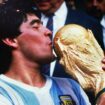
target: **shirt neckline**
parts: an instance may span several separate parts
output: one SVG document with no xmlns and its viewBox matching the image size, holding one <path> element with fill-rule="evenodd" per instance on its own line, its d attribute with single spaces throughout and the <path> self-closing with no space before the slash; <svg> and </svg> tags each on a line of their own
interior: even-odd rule
<svg viewBox="0 0 105 105">
<path fill-rule="evenodd" d="M 49 78 L 51 77 L 45 76 L 46 78 L 46 82 L 44 86 L 40 88 L 33 86 L 28 85 L 28 84 L 23 83 L 19 81 L 17 81 L 4 75 L 5 74 L 1 74 L 0 77 L 4 82 L 13 84 L 14 85 L 22 88 L 29 91 L 40 91 L 38 92 L 44 91 L 45 92 L 49 90 L 50 89 L 52 84 L 52 80 Z"/>
</svg>

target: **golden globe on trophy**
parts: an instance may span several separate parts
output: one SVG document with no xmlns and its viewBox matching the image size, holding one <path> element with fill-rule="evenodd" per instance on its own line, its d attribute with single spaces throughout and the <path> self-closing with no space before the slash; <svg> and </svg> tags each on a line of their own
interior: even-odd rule
<svg viewBox="0 0 105 105">
<path fill-rule="evenodd" d="M 97 95 L 101 90 L 105 88 L 105 71 L 102 70 L 102 62 L 101 62 L 104 57 L 104 54 L 102 49 L 96 40 L 91 30 L 85 28 L 79 25 L 75 24 L 70 24 L 61 28 L 56 34 L 54 38 L 54 43 L 55 51 L 57 55 L 60 59 L 60 64 L 64 67 L 66 72 L 72 76 L 75 80 L 77 80 L 84 90 L 89 90 L 94 91 L 95 95 Z"/>
</svg>

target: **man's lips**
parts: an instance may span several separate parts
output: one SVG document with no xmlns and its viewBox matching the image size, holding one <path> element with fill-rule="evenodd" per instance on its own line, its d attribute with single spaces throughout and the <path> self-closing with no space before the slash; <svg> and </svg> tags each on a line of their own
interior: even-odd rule
<svg viewBox="0 0 105 105">
<path fill-rule="evenodd" d="M 49 45 L 52 45 L 52 41 L 51 42 L 50 40 Z"/>
</svg>

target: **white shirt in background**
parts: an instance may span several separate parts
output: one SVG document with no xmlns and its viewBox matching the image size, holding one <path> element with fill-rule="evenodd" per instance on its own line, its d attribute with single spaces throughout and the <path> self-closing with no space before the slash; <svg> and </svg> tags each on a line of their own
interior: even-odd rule
<svg viewBox="0 0 105 105">
<path fill-rule="evenodd" d="M 63 2 L 63 3 L 59 9 L 54 13 L 53 20 L 53 39 L 54 37 L 54 36 L 59 29 L 64 26 L 66 20 L 67 14 L 68 10 L 67 12 L 67 7 L 65 2 Z M 43 14 L 41 14 L 41 21 L 42 21 L 44 26 L 46 26 L 47 25 L 48 17 L 47 17 Z M 57 61 L 53 61 L 50 66 L 50 76 L 54 75 L 53 74 L 54 69 L 56 62 Z"/>
<path fill-rule="evenodd" d="M 104 48 L 105 46 L 105 15 L 104 15 L 101 21 L 102 28 L 103 32 L 103 36 Z"/>
</svg>

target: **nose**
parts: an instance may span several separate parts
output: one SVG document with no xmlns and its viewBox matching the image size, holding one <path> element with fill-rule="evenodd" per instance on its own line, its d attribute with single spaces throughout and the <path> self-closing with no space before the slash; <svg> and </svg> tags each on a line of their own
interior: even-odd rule
<svg viewBox="0 0 105 105">
<path fill-rule="evenodd" d="M 52 37 L 52 31 L 51 31 L 47 28 L 45 26 L 45 35 L 51 37 Z"/>
</svg>

